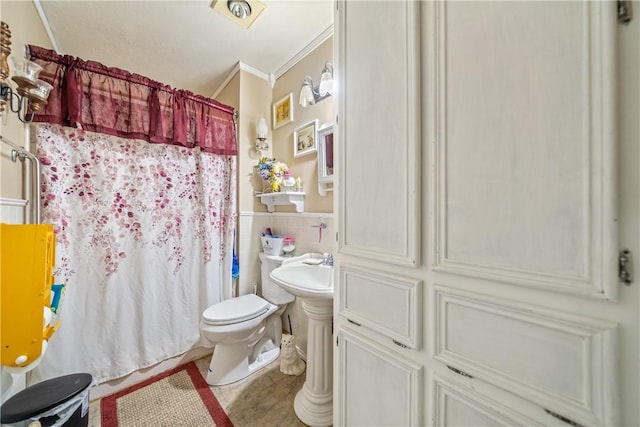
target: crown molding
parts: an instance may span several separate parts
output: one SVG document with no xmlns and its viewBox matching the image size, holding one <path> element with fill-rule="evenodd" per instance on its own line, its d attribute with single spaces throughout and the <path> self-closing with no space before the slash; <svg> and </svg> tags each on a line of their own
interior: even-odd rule
<svg viewBox="0 0 640 427">
<path fill-rule="evenodd" d="M 219 95 L 240 70 L 245 71 L 257 77 L 265 80 L 271 82 L 271 75 L 267 73 L 261 71 L 251 66 L 240 61 L 238 61 L 234 67 L 212 95 L 211 94 L 211 98 L 215 99 Z"/>
<path fill-rule="evenodd" d="M 328 27 L 299 52 L 288 61 L 284 64 L 274 73 L 277 80 L 305 57 L 313 51 L 322 43 L 326 40 L 333 35 L 334 25 L 332 24 Z"/>
<path fill-rule="evenodd" d="M 248 72 L 269 82 L 272 88 L 274 87 L 276 80 L 283 75 L 330 37 L 333 35 L 334 25 L 331 24 L 307 45 L 278 69 L 275 73 L 266 73 L 240 61 L 238 61 L 234 67 L 212 95 L 211 98 L 215 99 L 224 89 L 240 70 Z"/>
<path fill-rule="evenodd" d="M 40 0 L 32 0 L 35 8 L 37 12 L 45 30 L 51 43 L 52 47 L 56 52 L 60 54 L 61 52 L 57 43 L 52 30 L 45 13 L 42 7 Z"/>
</svg>

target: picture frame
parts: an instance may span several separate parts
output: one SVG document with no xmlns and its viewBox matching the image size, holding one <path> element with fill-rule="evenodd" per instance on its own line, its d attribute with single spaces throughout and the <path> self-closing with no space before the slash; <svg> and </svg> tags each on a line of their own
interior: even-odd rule
<svg viewBox="0 0 640 427">
<path fill-rule="evenodd" d="M 294 129 L 293 136 L 293 153 L 295 158 L 311 154 L 317 151 L 317 138 L 318 120 L 315 119 Z"/>
<path fill-rule="evenodd" d="M 293 98 L 293 94 L 292 92 L 277 101 L 273 103 L 272 108 L 272 127 L 274 130 L 294 121 Z"/>
<path fill-rule="evenodd" d="M 333 182 L 334 174 L 334 134 L 333 125 L 325 125 L 318 129 L 318 183 L 328 183 Z"/>
</svg>

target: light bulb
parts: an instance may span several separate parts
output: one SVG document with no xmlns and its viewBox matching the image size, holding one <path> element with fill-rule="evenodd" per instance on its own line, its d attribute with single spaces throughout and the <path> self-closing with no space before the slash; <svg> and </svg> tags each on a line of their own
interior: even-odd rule
<svg viewBox="0 0 640 427">
<path fill-rule="evenodd" d="M 258 136 L 258 139 L 262 140 L 266 140 L 268 133 L 268 126 L 266 122 L 266 120 L 263 115 L 259 120 L 257 125 L 256 128 L 256 132 Z"/>
<path fill-rule="evenodd" d="M 306 107 L 309 105 L 313 105 L 315 102 L 311 87 L 308 82 L 305 82 L 302 87 L 301 89 L 299 103 L 302 107 Z"/>
<path fill-rule="evenodd" d="M 328 94 L 333 95 L 333 68 L 330 62 L 327 62 L 324 67 L 322 71 L 321 78 L 318 91 L 321 96 L 325 96 Z"/>
<path fill-rule="evenodd" d="M 329 94 L 333 95 L 333 82 L 332 77 L 330 73 L 326 72 L 327 73 L 323 73 L 321 79 L 319 87 L 319 94 L 322 96 Z"/>
</svg>

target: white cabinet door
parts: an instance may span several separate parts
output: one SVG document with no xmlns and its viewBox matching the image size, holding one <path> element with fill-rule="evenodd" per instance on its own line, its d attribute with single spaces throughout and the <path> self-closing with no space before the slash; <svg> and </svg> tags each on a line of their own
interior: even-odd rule
<svg viewBox="0 0 640 427">
<path fill-rule="evenodd" d="M 420 221 L 419 208 L 419 115 L 420 111 L 419 72 L 419 1 L 371 2 L 339 2 L 337 26 L 343 29 L 337 31 L 336 40 L 338 47 L 337 78 L 343 91 L 339 97 L 338 138 L 339 151 L 338 158 L 341 190 L 338 195 L 339 228 L 340 238 L 338 243 L 340 252 L 404 266 L 416 266 L 418 262 Z"/>
<path fill-rule="evenodd" d="M 335 287 L 334 321 L 341 343 L 334 353 L 336 361 L 334 424 L 338 426 L 405 426 L 422 424 L 424 400 L 420 391 L 424 388 L 422 362 L 398 357 L 390 346 L 400 346 L 420 350 L 423 346 L 422 318 L 424 300 L 423 283 L 418 273 L 421 266 L 420 244 L 422 221 L 420 213 L 420 63 L 419 42 L 420 2 L 404 1 L 338 1 L 335 40 L 336 48 L 336 76 L 339 86 L 335 158 L 338 164 L 337 184 L 335 192 L 339 234 L 335 281 L 343 284 Z M 377 333 L 377 338 L 350 335 L 347 321 Z"/>
<path fill-rule="evenodd" d="M 615 4 L 605 2 L 438 2 L 429 23 L 434 26 L 435 67 L 441 71 L 434 80 L 436 148 L 434 155 L 436 202 L 435 206 L 436 270 L 548 290 L 611 300 L 617 300 L 617 244 L 615 104 Z"/>
<path fill-rule="evenodd" d="M 625 287 L 618 280 L 618 252 L 626 247 L 638 260 L 640 247 L 640 96 L 640 26 L 637 17 L 624 27 L 618 23 L 614 1 L 518 2 L 471 1 L 405 2 L 339 2 L 336 17 L 336 46 L 338 93 L 336 200 L 339 234 L 336 261 L 335 326 L 339 335 L 358 324 L 361 337 L 336 352 L 336 426 L 366 417 L 370 408 L 390 404 L 413 416 L 401 393 L 379 395 L 359 362 L 399 352 L 409 365 L 423 368 L 423 389 L 427 391 L 417 417 L 429 425 L 552 425 L 639 425 L 640 368 L 638 364 L 640 295 L 637 282 Z M 422 306 L 414 309 L 408 297 L 411 284 L 420 284 Z M 400 374 L 382 368 L 381 382 L 395 388 Z M 455 375 L 472 380 L 470 386 L 459 386 L 448 380 Z M 423 318 L 399 315 L 400 310 L 412 311 Z M 412 339 L 411 330 L 422 333 L 422 339 Z M 446 379 L 434 373 L 443 370 L 450 374 Z M 392 339 L 409 348 L 398 350 Z"/>
<path fill-rule="evenodd" d="M 337 387 L 340 391 L 341 399 L 337 400 L 337 410 L 334 417 L 337 426 L 417 426 L 422 425 L 421 415 L 422 393 L 422 367 L 418 364 L 402 357 L 352 332 L 347 328 L 342 328 L 338 335 L 338 380 Z"/>
<path fill-rule="evenodd" d="M 618 368 L 620 322 L 633 329 L 637 346 L 637 325 L 630 316 L 637 307 L 637 292 L 625 290 L 634 300 L 621 304 L 617 266 L 619 221 L 636 221 L 619 213 L 617 198 L 617 152 L 621 149 L 616 94 L 616 33 L 618 29 L 615 2 L 435 2 L 424 15 L 423 28 L 430 28 L 426 71 L 429 112 L 426 132 L 432 142 L 429 195 L 432 232 L 427 238 L 432 266 L 430 286 L 434 328 L 434 359 L 505 390 L 558 416 L 582 425 L 616 425 L 620 420 Z"/>
</svg>

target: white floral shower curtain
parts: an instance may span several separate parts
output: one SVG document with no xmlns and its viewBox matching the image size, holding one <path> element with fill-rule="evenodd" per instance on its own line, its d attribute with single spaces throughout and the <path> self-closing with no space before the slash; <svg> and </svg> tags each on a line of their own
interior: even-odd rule
<svg viewBox="0 0 640 427">
<path fill-rule="evenodd" d="M 51 124 L 41 124 L 37 126 L 38 155 L 42 162 L 43 223 L 53 223 L 57 238 L 55 280 L 67 285 L 60 311 L 61 325 L 52 338 L 42 363 L 33 371 L 31 382 L 75 372 L 90 372 L 97 383 L 121 376 L 184 352 L 199 342 L 199 323 L 202 310 L 231 295 L 231 256 L 235 211 L 235 156 L 212 154 L 189 148 L 122 138 Z"/>
</svg>

